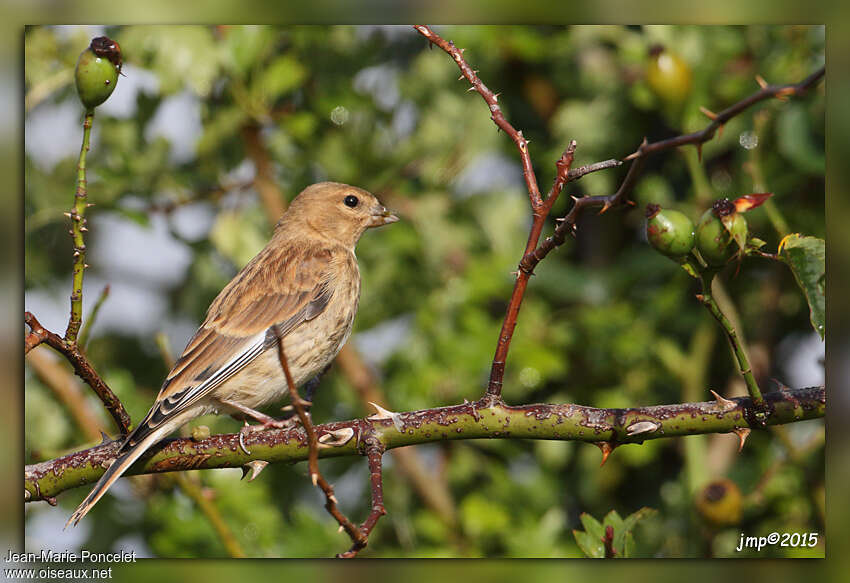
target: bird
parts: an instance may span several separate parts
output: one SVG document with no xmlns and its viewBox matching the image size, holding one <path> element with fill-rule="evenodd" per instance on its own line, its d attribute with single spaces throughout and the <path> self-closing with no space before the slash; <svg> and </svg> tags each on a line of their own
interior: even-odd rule
<svg viewBox="0 0 850 583">
<path fill-rule="evenodd" d="M 296 387 L 315 377 L 329 365 L 349 337 L 359 302 L 360 275 L 354 247 L 366 229 L 399 221 L 370 192 L 334 181 L 310 185 L 297 195 L 278 222 L 268 243 L 222 290 L 208 308 L 205 319 L 169 372 L 150 410 L 137 427 L 125 437 L 113 462 L 67 521 L 76 525 L 125 471 L 152 445 L 193 419 L 211 412 L 258 419 L 262 429 L 282 423 L 256 410 L 281 399 L 289 393 L 277 346 L 280 341 Z"/>
</svg>

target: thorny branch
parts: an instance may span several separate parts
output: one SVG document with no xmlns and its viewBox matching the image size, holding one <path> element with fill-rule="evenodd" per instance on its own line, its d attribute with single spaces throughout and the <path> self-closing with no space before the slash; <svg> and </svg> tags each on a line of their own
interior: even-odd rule
<svg viewBox="0 0 850 583">
<path fill-rule="evenodd" d="M 707 127 L 700 131 L 649 144 L 645 138 L 638 150 L 624 159 L 633 163 L 615 194 L 574 198 L 574 204 L 566 216 L 560 218 L 553 234 L 538 245 L 544 222 L 565 183 L 579 178 L 585 173 L 618 165 L 608 161 L 577 169 L 574 173 L 569 170 L 576 144 L 573 140 L 557 164 L 557 174 L 549 196 L 544 201 L 541 197 L 528 150 L 528 140 L 506 120 L 497 103 L 497 95 L 487 88 L 463 57 L 464 50 L 445 40 L 427 26 L 415 25 L 414 29 L 453 58 L 465 79 L 471 84 L 470 91 L 477 91 L 489 106 L 493 122 L 511 137 L 519 151 L 533 215 L 533 220 L 526 248 L 516 273 L 516 280 L 500 333 L 492 365 L 490 379 L 482 403 L 487 403 L 500 400 L 506 358 L 528 281 L 536 265 L 554 249 L 564 243 L 568 233 L 574 235 L 578 217 L 586 208 L 601 207 L 600 214 L 611 208 L 633 203 L 628 197 L 642 168 L 644 159 L 652 153 L 690 144 L 696 144 L 701 156 L 701 144 L 710 139 L 727 121 L 757 102 L 773 97 L 785 99 L 789 96 L 802 94 L 819 81 L 825 74 L 824 66 L 798 84 L 776 86 L 767 84 L 761 77 L 757 77 L 761 90 L 717 114 L 703 109 L 712 121 Z"/>
<path fill-rule="evenodd" d="M 743 99 L 717 114 L 703 108 L 703 112 L 712 120 L 703 130 L 651 143 L 645 143 L 636 151 L 628 156 L 624 160 L 646 157 L 650 154 L 690 144 L 696 145 L 701 155 L 701 145 L 712 138 L 717 130 L 722 128 L 725 123 L 751 106 L 761 101 L 772 98 L 786 99 L 790 96 L 799 96 L 806 92 L 823 78 L 825 74 L 825 67 L 822 67 L 797 84 L 781 85 L 769 85 L 759 75 L 755 79 L 760 86 L 761 90 Z"/>
<path fill-rule="evenodd" d="M 353 548 L 358 550 L 366 546 L 367 536 L 340 511 L 337 498 L 335 496 L 333 486 L 327 482 L 320 472 L 318 467 L 319 447 L 318 436 L 310 418 L 305 409 L 310 403 L 302 399 L 299 394 L 291 373 L 285 353 L 283 338 L 278 337 L 279 360 L 287 382 L 291 403 L 297 415 L 306 434 L 308 445 L 308 464 L 310 476 L 314 486 L 318 485 L 324 493 L 326 499 L 325 508 L 353 540 Z"/>
<path fill-rule="evenodd" d="M 86 156 L 89 149 L 91 129 L 93 124 L 94 110 L 89 108 L 85 115 L 83 129 L 83 138 L 78 161 L 77 187 L 75 192 L 74 205 L 66 215 L 71 221 L 71 228 L 69 232 L 74 242 L 73 280 L 70 298 L 71 307 L 69 321 L 65 336 L 66 343 L 74 347 L 77 337 L 82 321 L 82 292 L 84 272 L 88 266 L 85 262 L 86 254 L 86 246 L 84 240 L 84 234 L 87 230 L 87 221 L 85 214 L 87 207 L 91 206 L 87 201 Z"/>
<path fill-rule="evenodd" d="M 28 352 L 38 344 L 45 343 L 65 356 L 74 368 L 76 374 L 91 387 L 101 400 L 123 435 L 127 434 L 131 425 L 131 420 L 120 400 L 96 372 L 76 343 L 70 344 L 56 334 L 45 329 L 31 312 L 25 312 L 25 323 L 29 326 L 31 331 L 25 339 L 25 351 Z"/>
<path fill-rule="evenodd" d="M 377 443 L 387 450 L 405 446 L 454 440 L 490 438 L 513 439 L 545 439 L 593 443 L 610 452 L 619 446 L 648 440 L 701 434 L 732 433 L 738 439 L 750 429 L 762 429 L 762 423 L 754 417 L 756 411 L 749 397 L 726 399 L 716 395 L 714 401 L 616 409 L 603 409 L 570 404 L 535 404 L 511 406 L 500 403 L 485 407 L 472 403 L 392 414 L 379 418 L 359 419 L 324 424 L 313 427 L 320 443 L 324 444 L 326 436 L 344 434 L 368 436 L 360 440 L 350 439 L 334 447 L 321 448 L 320 457 L 351 456 L 366 451 L 370 456 L 370 471 L 376 472 Z M 239 434 L 215 435 L 198 442 L 188 439 L 166 439 L 156 445 L 128 470 L 127 475 L 243 466 L 257 460 L 273 463 L 292 463 L 308 459 L 310 445 L 303 427 L 251 432 L 246 439 L 252 453 L 246 455 L 239 445 Z M 95 482 L 115 455 L 121 441 L 115 441 L 25 467 L 26 501 L 44 500 L 69 489 Z M 786 389 L 763 394 L 770 412 L 766 422 L 770 426 L 823 417 L 826 405 L 826 392 L 823 386 L 803 389 Z M 381 501 L 373 474 L 373 515 Z"/>
</svg>

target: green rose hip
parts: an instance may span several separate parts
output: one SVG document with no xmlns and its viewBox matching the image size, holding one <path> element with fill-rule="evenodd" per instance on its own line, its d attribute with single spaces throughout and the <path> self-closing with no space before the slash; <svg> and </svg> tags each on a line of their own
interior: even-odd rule
<svg viewBox="0 0 850 583">
<path fill-rule="evenodd" d="M 696 238 L 696 247 L 702 257 L 709 266 L 722 267 L 735 256 L 740 254 L 745 246 L 748 230 L 747 222 L 741 213 L 737 212 L 736 205 L 727 199 L 722 199 L 715 202 L 712 208 L 707 210 L 702 216 L 697 227 Z"/>
<path fill-rule="evenodd" d="M 104 102 L 112 93 L 116 85 L 122 64 L 120 46 L 106 36 L 94 38 L 88 48 L 81 53 L 76 66 L 75 75 L 76 88 L 81 101 L 87 110 L 91 110 Z"/>
<path fill-rule="evenodd" d="M 648 204 L 646 208 L 646 235 L 649 242 L 658 252 L 677 260 L 681 260 L 689 254 L 694 246 L 695 237 L 693 222 L 684 214 L 678 211 L 670 209 L 662 209 L 658 204 Z"/>
</svg>

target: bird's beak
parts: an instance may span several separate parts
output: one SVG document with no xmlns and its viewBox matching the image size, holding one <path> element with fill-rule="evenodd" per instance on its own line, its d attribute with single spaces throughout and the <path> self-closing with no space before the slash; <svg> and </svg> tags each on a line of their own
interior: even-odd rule
<svg viewBox="0 0 850 583">
<path fill-rule="evenodd" d="M 377 206 L 373 211 L 368 226 L 371 227 L 377 227 L 398 221 L 400 219 L 395 215 L 393 214 L 383 206 Z"/>
</svg>

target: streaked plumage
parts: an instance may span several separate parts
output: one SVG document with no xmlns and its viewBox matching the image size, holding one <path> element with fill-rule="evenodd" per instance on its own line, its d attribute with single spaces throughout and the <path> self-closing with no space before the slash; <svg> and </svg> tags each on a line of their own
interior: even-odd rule
<svg viewBox="0 0 850 583">
<path fill-rule="evenodd" d="M 213 412 L 241 414 L 282 399 L 288 392 L 277 349 L 278 338 L 283 338 L 285 355 L 297 386 L 321 372 L 336 355 L 350 334 L 359 301 L 360 275 L 353 248 L 365 229 L 397 221 L 368 191 L 342 184 L 327 182 L 310 186 L 296 197 L 277 225 L 269 243 L 224 288 L 210 306 L 205 319 L 166 378 L 150 411 L 123 443 L 117 458 L 67 522 L 76 524 L 133 462 L 155 443 L 195 417 Z"/>
</svg>

